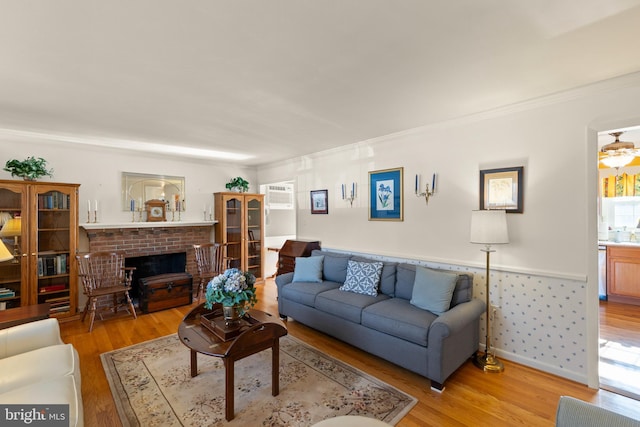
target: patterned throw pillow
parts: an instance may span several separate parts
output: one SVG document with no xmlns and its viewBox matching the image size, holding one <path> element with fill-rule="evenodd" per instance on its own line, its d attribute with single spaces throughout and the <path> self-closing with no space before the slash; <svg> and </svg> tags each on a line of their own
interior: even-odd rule
<svg viewBox="0 0 640 427">
<path fill-rule="evenodd" d="M 344 283 L 339 289 L 343 291 L 347 291 L 372 296 L 377 296 L 378 287 L 380 280 L 383 264 L 382 262 L 360 262 L 349 260 L 348 262 L 346 279 Z"/>
</svg>

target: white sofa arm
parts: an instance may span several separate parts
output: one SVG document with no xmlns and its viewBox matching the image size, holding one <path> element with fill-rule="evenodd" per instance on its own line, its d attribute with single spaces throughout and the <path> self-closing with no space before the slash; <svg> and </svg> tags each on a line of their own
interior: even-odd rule
<svg viewBox="0 0 640 427">
<path fill-rule="evenodd" d="M 60 344 L 64 344 L 60 336 L 60 332 L 58 320 L 54 318 L 46 319 L 27 323 L 0 330 L 0 359 L 34 350 L 40 348 Z"/>
</svg>

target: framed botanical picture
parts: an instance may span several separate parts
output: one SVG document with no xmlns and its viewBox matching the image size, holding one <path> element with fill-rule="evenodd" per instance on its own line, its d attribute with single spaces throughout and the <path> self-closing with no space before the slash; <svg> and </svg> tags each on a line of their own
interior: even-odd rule
<svg viewBox="0 0 640 427">
<path fill-rule="evenodd" d="M 524 166 L 507 168 L 480 170 L 480 209 L 483 210 L 495 209 L 506 210 L 507 213 L 523 213 L 523 174 Z"/>
<path fill-rule="evenodd" d="M 403 221 L 403 167 L 390 169 L 369 172 L 369 220 L 396 221 Z"/>
<path fill-rule="evenodd" d="M 314 214 L 328 214 L 328 190 L 314 190 L 310 191 L 311 213 Z"/>
</svg>

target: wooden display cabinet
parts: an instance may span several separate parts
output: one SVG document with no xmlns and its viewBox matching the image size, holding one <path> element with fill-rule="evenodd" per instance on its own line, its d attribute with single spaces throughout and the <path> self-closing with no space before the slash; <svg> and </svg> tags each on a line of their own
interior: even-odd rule
<svg viewBox="0 0 640 427">
<path fill-rule="evenodd" d="M 0 216 L 3 226 L 0 230 L 0 237 L 7 248 L 15 254 L 14 259 L 0 263 L 0 288 L 6 290 L 0 300 L 0 308 L 9 308 L 48 303 L 50 307 L 50 315 L 60 317 L 75 315 L 77 306 L 77 275 L 75 261 L 78 236 L 78 184 L 0 180 Z M 8 225 L 9 220 L 15 227 Z"/>
<path fill-rule="evenodd" d="M 264 258 L 263 254 L 264 230 L 264 195 L 260 194 L 226 192 L 214 193 L 215 215 L 217 222 L 214 227 L 216 243 L 226 244 L 226 256 L 229 260 L 229 265 L 254 274 L 258 282 L 264 281 Z"/>
</svg>

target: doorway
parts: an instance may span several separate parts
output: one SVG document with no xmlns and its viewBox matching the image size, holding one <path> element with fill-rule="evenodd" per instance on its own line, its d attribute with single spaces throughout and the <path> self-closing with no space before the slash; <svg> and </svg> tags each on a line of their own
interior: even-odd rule
<svg viewBox="0 0 640 427">
<path fill-rule="evenodd" d="M 274 276 L 277 270 L 278 258 L 278 251 L 287 239 L 296 239 L 297 222 L 296 217 L 295 194 L 295 188 L 294 181 L 283 181 L 266 184 L 260 186 L 260 193 L 265 195 L 265 277 L 270 277 Z"/>
<path fill-rule="evenodd" d="M 628 163 L 617 167 L 609 167 L 598 161 L 598 213 L 599 293 L 599 318 L 598 367 L 600 388 L 640 400 L 640 306 L 634 296 L 635 284 L 627 281 L 620 284 L 616 284 L 618 267 L 614 276 L 607 268 L 616 250 L 628 248 L 637 252 L 640 258 L 640 230 L 637 226 L 640 218 L 640 187 L 635 185 L 634 176 L 640 176 L 640 156 Z M 633 142 L 636 147 L 640 147 L 640 126 L 621 129 L 620 141 Z M 615 142 L 615 130 L 598 132 L 598 152 L 601 157 L 601 147 Z M 640 282 L 638 282 L 638 294 L 640 298 Z"/>
</svg>

